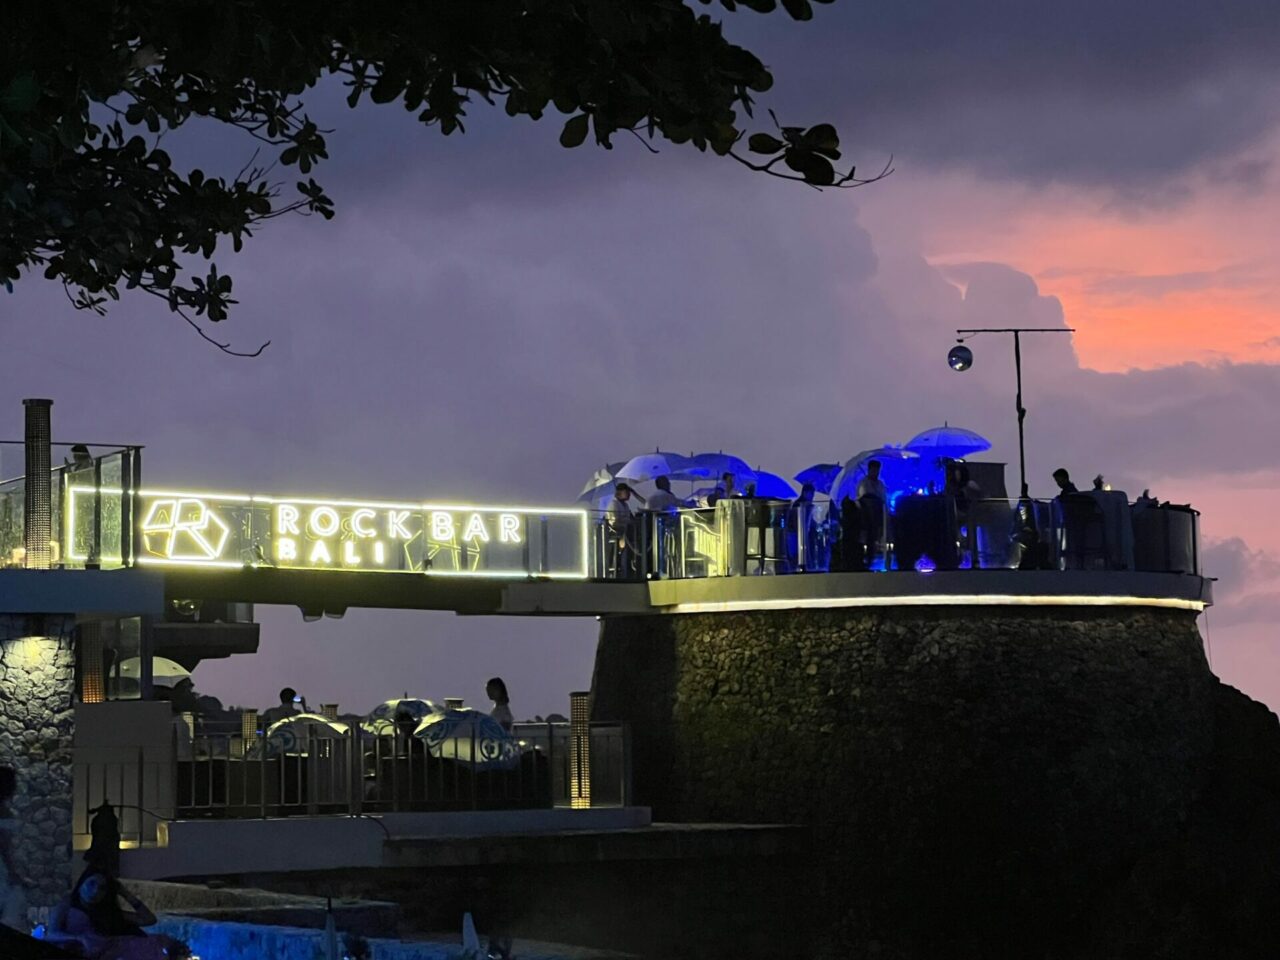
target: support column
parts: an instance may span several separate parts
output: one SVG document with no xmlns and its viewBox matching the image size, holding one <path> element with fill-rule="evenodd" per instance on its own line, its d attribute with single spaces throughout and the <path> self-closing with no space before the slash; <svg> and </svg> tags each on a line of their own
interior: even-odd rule
<svg viewBox="0 0 1280 960">
<path fill-rule="evenodd" d="M 73 699 L 74 691 L 73 618 L 60 616 L 0 616 L 0 764 L 15 768 L 18 783 L 9 814 L 18 822 L 12 838 L 15 865 L 33 911 L 51 907 L 66 893 L 71 866 L 72 742 L 74 727 Z"/>
</svg>

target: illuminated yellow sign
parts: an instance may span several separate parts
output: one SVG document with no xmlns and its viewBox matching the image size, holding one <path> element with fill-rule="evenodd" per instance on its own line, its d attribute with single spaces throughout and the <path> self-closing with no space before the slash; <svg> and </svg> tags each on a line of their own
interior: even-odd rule
<svg viewBox="0 0 1280 960">
<path fill-rule="evenodd" d="M 509 507 L 254 496 L 182 491 L 142 491 L 137 498 L 136 558 L 139 563 L 207 566 L 398 572 L 456 576 L 585 578 L 587 571 L 587 516 L 581 509 Z M 86 526 L 91 532 L 96 492 L 93 487 L 76 486 L 68 489 L 66 509 L 67 539 L 74 559 L 87 559 Z M 103 496 L 120 492 L 103 490 Z"/>
</svg>

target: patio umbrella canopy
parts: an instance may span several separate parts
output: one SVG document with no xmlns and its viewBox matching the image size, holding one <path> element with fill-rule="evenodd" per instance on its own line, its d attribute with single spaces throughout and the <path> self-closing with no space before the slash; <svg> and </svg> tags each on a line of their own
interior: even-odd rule
<svg viewBox="0 0 1280 960">
<path fill-rule="evenodd" d="M 829 494 L 836 478 L 843 469 L 843 463 L 819 463 L 806 468 L 794 476 L 795 482 L 801 484 L 812 483 L 816 493 Z"/>
<path fill-rule="evenodd" d="M 174 661 L 164 657 L 157 656 L 152 658 L 152 676 L 154 684 L 165 686 L 172 686 L 180 680 L 191 677 L 190 671 Z M 119 665 L 119 676 L 123 679 L 140 680 L 141 676 L 142 661 L 140 657 L 132 657 L 121 661 Z"/>
<path fill-rule="evenodd" d="M 376 707 L 367 714 L 365 720 L 361 725 L 363 729 L 378 733 L 394 731 L 396 713 L 407 712 L 418 722 L 442 709 L 427 699 L 405 697 L 386 701 Z"/>
<path fill-rule="evenodd" d="M 756 473 L 747 462 L 735 456 L 718 452 L 697 454 L 690 458 L 687 467 L 671 479 L 688 480 L 706 479 L 719 480 L 725 472 L 734 474 L 739 489 L 756 478 Z"/>
<path fill-rule="evenodd" d="M 797 495 L 797 491 L 783 478 L 775 474 L 763 471 L 756 471 L 755 488 L 755 493 L 757 497 L 776 499 L 794 499 Z"/>
<path fill-rule="evenodd" d="M 891 496 L 897 491 L 913 487 L 918 477 L 919 467 L 917 454 L 904 448 L 883 446 L 861 451 L 847 461 L 831 487 L 831 500 L 839 501 L 846 497 L 855 498 L 857 484 L 866 474 L 866 465 L 873 460 L 881 462 L 881 478 Z"/>
<path fill-rule="evenodd" d="M 333 739 L 346 734 L 349 728 L 346 724 L 328 719 L 318 714 L 303 713 L 287 717 L 273 723 L 266 731 L 264 736 L 267 753 L 271 755 L 296 755 L 305 753 L 307 744 L 313 733 L 317 739 Z"/>
<path fill-rule="evenodd" d="M 992 444 L 976 432 L 959 427 L 951 427 L 945 421 L 943 426 L 928 429 L 918 434 L 904 445 L 904 449 L 913 451 L 923 458 L 935 459 L 962 459 L 990 449 Z"/>
<path fill-rule="evenodd" d="M 618 462 L 609 464 L 595 472 L 588 480 L 577 498 L 577 502 L 584 503 L 594 509 L 601 510 L 605 508 L 609 499 L 613 496 L 618 470 L 623 466 L 625 462 Z"/>
<path fill-rule="evenodd" d="M 579 499 L 585 498 L 589 496 L 600 487 L 613 484 L 619 469 L 623 466 L 622 462 L 607 465 L 595 471 L 585 484 L 580 493 Z"/>
<path fill-rule="evenodd" d="M 652 453 L 633 457 L 619 468 L 616 475 L 618 479 L 640 482 L 654 480 L 661 476 L 675 476 L 690 467 L 690 458 L 679 454 L 656 450 Z"/>
<path fill-rule="evenodd" d="M 517 741 L 495 720 L 487 714 L 470 708 L 457 708 L 434 714 L 424 719 L 413 735 L 422 739 L 430 755 L 434 757 L 471 763 L 478 769 L 510 769 L 519 763 L 519 747 Z"/>
</svg>

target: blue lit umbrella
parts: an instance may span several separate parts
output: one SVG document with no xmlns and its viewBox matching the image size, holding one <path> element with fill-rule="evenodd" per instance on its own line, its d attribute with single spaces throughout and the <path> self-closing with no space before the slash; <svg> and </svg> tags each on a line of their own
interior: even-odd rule
<svg viewBox="0 0 1280 960">
<path fill-rule="evenodd" d="M 840 502 L 845 496 L 854 497 L 857 483 L 866 475 L 866 465 L 873 460 L 881 462 L 881 479 L 890 495 L 913 486 L 918 470 L 918 454 L 903 448 L 886 446 L 862 451 L 847 461 L 831 487 L 831 500 Z"/>
<path fill-rule="evenodd" d="M 975 432 L 959 427 L 951 427 L 945 421 L 943 426 L 929 429 L 918 434 L 904 445 L 904 449 L 912 451 L 925 458 L 935 461 L 939 459 L 962 459 L 987 450 L 992 446 L 990 442 Z"/>
<path fill-rule="evenodd" d="M 688 465 L 677 475 L 673 475 L 673 479 L 687 480 L 706 479 L 720 479 L 724 473 L 734 474 L 739 490 L 756 478 L 756 472 L 742 459 L 722 452 L 697 454 L 690 458 Z"/>
<path fill-rule="evenodd" d="M 758 497 L 774 499 L 794 499 L 797 494 L 794 488 L 783 478 L 775 474 L 763 471 L 756 471 L 755 488 L 755 495 Z"/>
<path fill-rule="evenodd" d="M 631 458 L 617 470 L 615 476 L 621 479 L 640 482 L 653 480 L 661 476 L 672 476 L 680 474 L 690 466 L 690 458 L 679 454 L 656 450 L 652 453 L 645 454 Z"/>
<path fill-rule="evenodd" d="M 817 493 L 829 494 L 835 479 L 844 467 L 842 463 L 820 463 L 809 467 L 794 476 L 794 480 L 801 485 L 808 483 L 812 484 Z"/>
</svg>

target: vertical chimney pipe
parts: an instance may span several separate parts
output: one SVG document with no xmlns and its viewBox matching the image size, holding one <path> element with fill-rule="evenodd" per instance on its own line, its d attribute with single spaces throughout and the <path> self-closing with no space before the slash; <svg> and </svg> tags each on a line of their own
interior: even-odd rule
<svg viewBox="0 0 1280 960">
<path fill-rule="evenodd" d="M 24 538 L 26 567 L 32 569 L 49 569 L 51 565 L 52 513 L 51 490 L 51 409 L 53 401 L 49 399 L 28 398 L 23 401 L 25 412 L 25 429 Z"/>
</svg>

